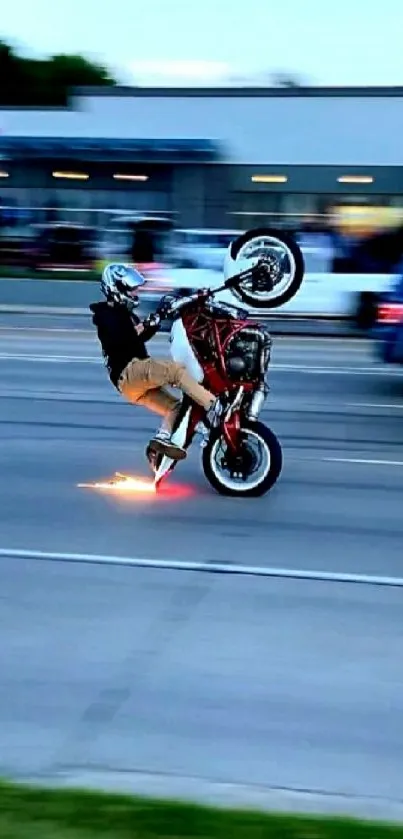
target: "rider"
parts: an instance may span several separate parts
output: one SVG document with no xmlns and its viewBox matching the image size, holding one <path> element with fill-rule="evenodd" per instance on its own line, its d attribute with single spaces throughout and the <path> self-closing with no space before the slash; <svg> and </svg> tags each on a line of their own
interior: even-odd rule
<svg viewBox="0 0 403 839">
<path fill-rule="evenodd" d="M 146 344 L 158 330 L 162 319 L 168 312 L 163 308 L 141 321 L 132 310 L 140 304 L 136 290 L 145 283 L 144 277 L 134 268 L 124 265 L 111 264 L 104 269 L 100 286 L 106 300 L 90 305 L 109 376 L 114 386 L 131 403 L 143 405 L 164 418 L 160 429 L 151 440 L 149 446 L 151 450 L 177 460 L 185 458 L 187 452 L 170 439 L 181 402 L 166 389 L 167 385 L 178 388 L 206 410 L 208 424 L 214 424 L 221 411 L 221 405 L 218 399 L 190 376 L 184 366 L 169 360 L 157 360 L 149 357 Z"/>
</svg>

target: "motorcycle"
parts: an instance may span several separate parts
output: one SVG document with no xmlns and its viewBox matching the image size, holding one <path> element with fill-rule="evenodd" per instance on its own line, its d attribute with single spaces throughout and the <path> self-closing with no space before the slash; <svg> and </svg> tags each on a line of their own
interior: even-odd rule
<svg viewBox="0 0 403 839">
<path fill-rule="evenodd" d="M 234 240 L 229 249 L 224 272 L 227 277 L 222 285 L 213 289 L 200 290 L 185 297 L 171 296 L 163 301 L 163 309 L 172 321 L 170 343 L 172 360 L 184 365 L 193 377 L 221 399 L 224 409 L 216 427 L 208 427 L 203 409 L 184 396 L 172 436 L 173 441 L 188 450 L 197 432 L 202 436 L 202 464 L 205 477 L 219 494 L 242 497 L 256 497 L 267 493 L 279 478 L 282 468 L 282 448 L 274 432 L 259 419 L 269 391 L 266 378 L 271 356 L 272 340 L 266 325 L 250 318 L 248 312 L 232 304 L 220 302 L 214 299 L 220 292 L 229 291 L 235 298 L 252 307 L 267 310 L 276 308 L 292 298 L 297 293 L 304 276 L 303 254 L 293 239 L 282 232 L 264 228 L 251 230 Z M 163 455 L 154 453 L 147 447 L 146 455 L 153 472 L 156 489 L 179 463 Z"/>
</svg>

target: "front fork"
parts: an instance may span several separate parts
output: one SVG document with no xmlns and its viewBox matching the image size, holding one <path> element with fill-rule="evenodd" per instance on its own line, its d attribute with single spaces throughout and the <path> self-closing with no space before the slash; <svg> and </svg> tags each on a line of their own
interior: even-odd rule
<svg viewBox="0 0 403 839">
<path fill-rule="evenodd" d="M 244 387 L 240 386 L 233 401 L 227 409 L 226 409 L 223 420 L 223 436 L 230 450 L 234 453 L 240 450 L 241 440 L 241 427 L 240 410 L 244 395 Z"/>
<path fill-rule="evenodd" d="M 223 435 L 229 447 L 234 453 L 239 451 L 241 443 L 241 422 L 240 411 L 244 396 L 244 387 L 240 386 L 233 401 L 226 411 L 224 416 L 223 425 Z M 257 421 L 269 392 L 269 387 L 264 380 L 252 397 L 248 413 L 248 419 L 253 422 Z"/>
</svg>

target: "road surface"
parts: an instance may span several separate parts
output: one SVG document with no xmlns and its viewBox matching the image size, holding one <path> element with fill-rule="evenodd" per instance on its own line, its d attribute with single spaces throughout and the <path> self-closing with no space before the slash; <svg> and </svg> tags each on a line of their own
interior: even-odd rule
<svg viewBox="0 0 403 839">
<path fill-rule="evenodd" d="M 359 341 L 277 339 L 274 350 L 271 399 L 264 416 L 282 440 L 285 455 L 283 475 L 270 496 L 248 502 L 217 497 L 204 480 L 195 450 L 160 497 L 140 496 L 124 498 L 76 487 L 120 471 L 145 476 L 144 442 L 155 426 L 152 417 L 121 402 L 108 384 L 91 333 L 58 321 L 51 329 L 8 328 L 5 317 L 0 323 L 0 452 L 3 480 L 0 493 L 0 610 L 2 633 L 0 652 L 0 774 L 101 785 L 162 794 L 299 809 L 333 810 L 403 818 L 403 659 L 403 517 L 403 376 L 374 363 L 370 346 Z M 164 338 L 155 345 L 159 355 L 167 351 Z M 185 570 L 190 561 L 200 570 Z"/>
</svg>

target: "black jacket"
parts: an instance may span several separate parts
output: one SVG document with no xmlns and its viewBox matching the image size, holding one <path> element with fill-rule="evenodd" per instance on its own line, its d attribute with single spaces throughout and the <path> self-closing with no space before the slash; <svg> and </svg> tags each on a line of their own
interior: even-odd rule
<svg viewBox="0 0 403 839">
<path fill-rule="evenodd" d="M 134 328 L 142 321 L 134 314 L 129 312 L 125 305 L 111 304 L 104 302 L 100 302 L 89 305 L 93 316 L 92 320 L 95 325 L 111 381 L 116 387 L 121 374 L 129 362 L 135 359 L 145 359 L 149 357 L 146 346 L 146 342 L 151 339 L 158 329 L 158 322 L 154 322 L 152 318 L 144 320 L 144 332 L 139 336 Z"/>
</svg>

